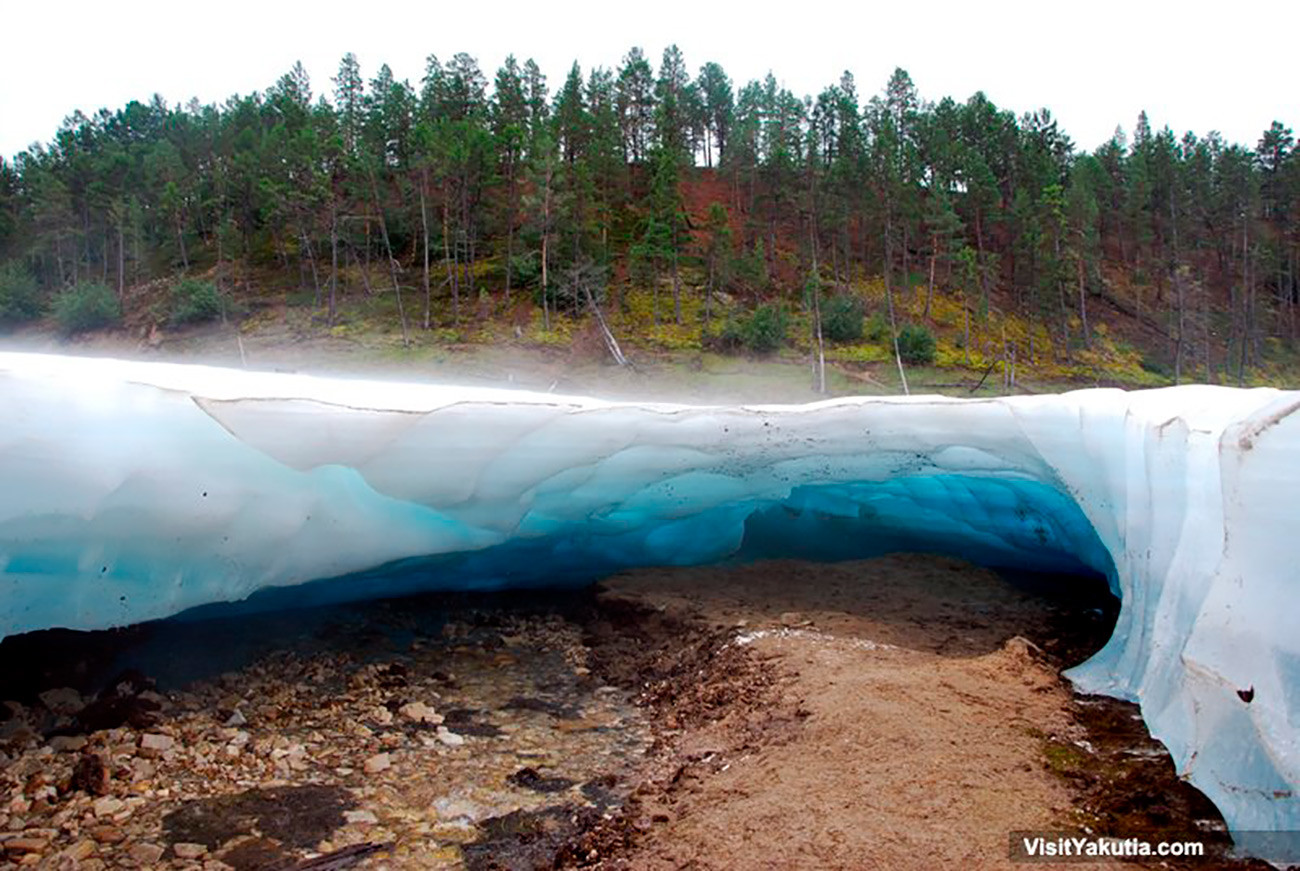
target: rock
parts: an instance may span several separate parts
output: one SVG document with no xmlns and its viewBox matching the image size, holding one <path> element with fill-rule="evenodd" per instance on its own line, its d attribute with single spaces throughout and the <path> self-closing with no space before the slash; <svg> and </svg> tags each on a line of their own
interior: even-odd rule
<svg viewBox="0 0 1300 871">
<path fill-rule="evenodd" d="M 369 825 L 375 825 L 379 822 L 376 816 L 373 812 L 366 810 L 351 810 L 344 812 L 344 818 L 348 824 Z"/>
<path fill-rule="evenodd" d="M 164 848 L 156 844 L 144 842 L 135 844 L 129 848 L 128 853 L 132 859 L 146 867 L 151 867 L 157 864 L 164 852 Z"/>
<path fill-rule="evenodd" d="M 103 844 L 116 844 L 125 840 L 125 835 L 119 828 L 109 825 L 99 825 L 89 829 L 90 836 L 97 842 Z"/>
<path fill-rule="evenodd" d="M 157 772 L 157 765 L 153 762 L 149 760 L 141 758 L 137 758 L 131 761 L 132 780 L 136 781 L 151 780 Z"/>
<path fill-rule="evenodd" d="M 83 749 L 87 743 L 85 736 L 56 736 L 49 741 L 49 746 L 57 752 L 75 752 Z"/>
<path fill-rule="evenodd" d="M 379 753 L 367 759 L 364 764 L 364 771 L 368 774 L 377 774 L 391 767 L 391 758 L 389 753 Z"/>
<path fill-rule="evenodd" d="M 445 719 L 437 713 L 435 709 L 420 701 L 405 704 L 399 709 L 398 713 L 405 718 L 418 723 L 441 724 Z"/>
<path fill-rule="evenodd" d="M 370 718 L 375 721 L 378 725 L 385 726 L 390 725 L 393 720 L 392 712 L 381 706 L 376 706 L 370 710 Z"/>
<path fill-rule="evenodd" d="M 141 755 L 148 757 L 160 756 L 175 746 L 175 739 L 167 735 L 156 733 L 145 733 L 140 740 L 140 749 Z"/>
<path fill-rule="evenodd" d="M 237 727 L 246 725 L 248 721 L 240 709 L 236 707 L 228 718 L 224 721 L 224 726 L 229 727 Z"/>
<path fill-rule="evenodd" d="M 95 843 L 91 840 L 82 840 L 63 851 L 62 856 L 72 859 L 75 862 L 81 862 L 93 855 L 96 849 Z"/>
<path fill-rule="evenodd" d="M 2 842 L 4 849 L 9 852 L 27 854 L 41 854 L 49 847 L 49 842 L 41 838 L 22 837 L 14 838 Z"/>
<path fill-rule="evenodd" d="M 39 694 L 38 699 L 53 713 L 63 715 L 71 715 L 80 711 L 85 705 L 83 698 L 76 690 L 68 687 L 47 690 Z"/>
<path fill-rule="evenodd" d="M 207 852 L 207 848 L 204 844 L 190 843 L 178 843 L 173 846 L 174 854 L 181 859 L 191 860 L 199 858 Z"/>
<path fill-rule="evenodd" d="M 92 804 L 92 811 L 96 818 L 111 816 L 122 810 L 125 806 L 124 802 L 112 796 L 104 796 L 95 800 Z"/>
<path fill-rule="evenodd" d="M 462 820 L 475 823 L 492 815 L 492 810 L 467 799 L 456 797 L 442 797 L 434 801 L 433 806 L 440 820 L 447 822 Z"/>
<path fill-rule="evenodd" d="M 449 746 L 462 746 L 465 742 L 465 738 L 458 734 L 451 732 L 443 726 L 439 726 L 437 730 L 437 736 L 440 741 Z"/>
</svg>

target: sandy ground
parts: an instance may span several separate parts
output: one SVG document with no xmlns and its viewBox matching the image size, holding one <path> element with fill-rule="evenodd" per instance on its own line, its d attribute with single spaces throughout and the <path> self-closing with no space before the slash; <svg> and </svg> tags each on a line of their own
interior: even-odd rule
<svg viewBox="0 0 1300 871">
<path fill-rule="evenodd" d="M 769 710 L 792 709 L 802 725 L 767 743 L 730 748 L 734 756 L 709 776 L 696 778 L 665 803 L 670 821 L 644 844 L 628 866 L 643 868 L 994 868 L 1006 866 L 1009 832 L 1052 828 L 1071 804 L 1070 791 L 1039 762 L 1038 730 L 1066 734 L 1071 728 L 1068 691 L 1025 639 L 1011 636 L 1041 609 L 989 572 L 941 559 L 892 557 L 865 563 L 826 565 L 784 562 L 740 569 L 639 572 L 610 582 L 612 594 L 739 630 L 738 639 L 782 676 Z M 693 743 L 727 745 L 726 723 L 705 727 Z"/>
<path fill-rule="evenodd" d="M 666 767 L 638 809 L 641 835 L 630 850 L 604 867 L 647 869 L 799 868 L 818 869 L 1051 868 L 1053 864 L 1010 862 L 1007 845 L 1012 831 L 1076 829 L 1083 819 L 1075 788 L 1044 757 L 1045 746 L 1088 746 L 1073 697 L 1054 660 L 1021 633 L 1053 640 L 1054 606 L 1042 597 L 1026 594 L 991 572 L 941 557 L 901 555 L 865 562 L 828 565 L 778 561 L 737 568 L 639 571 L 607 581 L 605 600 L 650 609 L 656 621 L 714 627 L 723 643 L 694 677 L 701 683 L 749 682 L 748 668 L 769 675 L 758 694 L 739 692 L 715 714 L 681 725 Z M 697 687 L 683 694 L 686 712 L 700 709 Z M 740 647 L 752 657 L 729 662 L 727 653 Z M 1110 864 L 1071 863 L 1063 868 L 1116 867 Z"/>
</svg>

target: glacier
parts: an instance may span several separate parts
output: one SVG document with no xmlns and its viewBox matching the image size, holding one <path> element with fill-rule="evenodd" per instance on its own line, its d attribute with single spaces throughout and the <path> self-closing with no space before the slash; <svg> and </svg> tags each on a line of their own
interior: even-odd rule
<svg viewBox="0 0 1300 871">
<path fill-rule="evenodd" d="M 592 580 L 627 566 L 711 563 L 745 551 L 829 558 L 904 549 L 947 552 L 986 564 L 1105 575 L 1122 604 L 1113 636 L 1095 656 L 1066 674 L 1079 690 L 1138 702 L 1152 735 L 1167 746 L 1181 773 L 1217 804 L 1233 831 L 1300 831 L 1300 588 L 1296 567 L 1300 546 L 1300 392 L 1196 386 L 1134 392 L 1106 389 L 992 399 L 928 396 L 838 399 L 797 406 L 703 406 L 619 402 L 507 390 L 315 377 L 188 365 L 0 352 L 0 637 L 50 627 L 94 629 L 135 623 L 279 589 L 287 601 Z"/>
</svg>

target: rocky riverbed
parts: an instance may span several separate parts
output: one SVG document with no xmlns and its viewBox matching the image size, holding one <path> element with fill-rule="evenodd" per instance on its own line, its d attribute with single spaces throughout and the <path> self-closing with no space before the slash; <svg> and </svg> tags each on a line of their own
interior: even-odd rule
<svg viewBox="0 0 1300 871">
<path fill-rule="evenodd" d="M 257 871 L 371 869 L 1005 868 L 1010 831 L 1061 828 L 1118 836 L 1206 838 L 1217 858 L 1185 867 L 1251 867 L 1225 858 L 1226 836 L 1212 806 L 1178 779 L 1161 747 L 1148 738 L 1131 705 L 1075 697 L 1058 673 L 1105 641 L 1114 605 L 1097 585 L 1043 577 L 1011 579 L 948 558 L 893 556 L 857 563 L 766 562 L 732 567 L 643 570 L 609 579 L 594 591 L 432 596 L 194 622 L 171 621 L 107 633 L 38 633 L 0 645 L 0 868 L 149 868 Z"/>
</svg>

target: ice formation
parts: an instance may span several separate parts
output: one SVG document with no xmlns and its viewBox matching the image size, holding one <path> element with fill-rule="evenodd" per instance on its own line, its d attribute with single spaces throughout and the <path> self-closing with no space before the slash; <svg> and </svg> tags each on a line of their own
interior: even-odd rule
<svg viewBox="0 0 1300 871">
<path fill-rule="evenodd" d="M 1300 393 L 1195 386 L 1131 393 L 1111 389 L 983 401 L 934 397 L 841 399 L 800 406 L 699 407 L 602 401 L 522 392 L 329 379 L 190 366 L 0 353 L 0 636 L 48 627 L 99 628 L 162 617 L 205 603 L 238 600 L 262 589 L 344 576 L 347 582 L 297 587 L 302 595 L 378 595 L 417 586 L 455 588 L 589 579 L 627 565 L 706 563 L 764 545 L 819 558 L 901 548 L 948 551 L 989 564 L 1102 571 L 1123 600 L 1118 625 L 1106 648 L 1068 675 L 1082 689 L 1139 701 L 1152 734 L 1167 745 L 1181 771 L 1217 804 L 1234 830 L 1300 830 L 1300 589 L 1295 568 L 1300 546 Z"/>
</svg>

